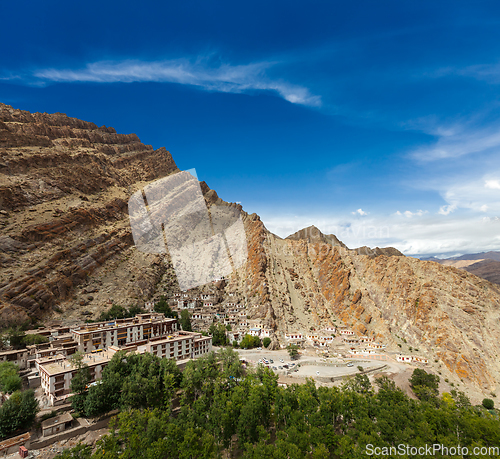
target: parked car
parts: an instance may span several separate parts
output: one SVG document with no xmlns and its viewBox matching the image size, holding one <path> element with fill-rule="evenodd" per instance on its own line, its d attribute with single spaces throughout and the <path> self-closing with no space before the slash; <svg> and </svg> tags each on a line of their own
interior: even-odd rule
<svg viewBox="0 0 500 459">
<path fill-rule="evenodd" d="M 275 366 L 272 367 L 273 370 L 277 370 L 278 368 Z"/>
<path fill-rule="evenodd" d="M 273 359 L 270 359 L 270 363 L 273 364 L 274 363 Z"/>
<path fill-rule="evenodd" d="M 285 361 L 282 359 L 278 360 L 282 363 Z"/>
<path fill-rule="evenodd" d="M 353 367 L 354 366 L 353 363 L 349 363 L 348 362 L 347 367 Z"/>
<path fill-rule="evenodd" d="M 281 370 L 284 368 L 281 366 L 277 367 Z"/>
</svg>

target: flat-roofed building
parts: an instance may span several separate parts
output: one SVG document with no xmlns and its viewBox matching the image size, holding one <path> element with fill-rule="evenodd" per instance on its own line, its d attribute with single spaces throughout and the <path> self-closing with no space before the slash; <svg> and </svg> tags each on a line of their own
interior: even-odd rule
<svg viewBox="0 0 500 459">
<path fill-rule="evenodd" d="M 4 351 L 0 352 L 0 362 L 7 361 L 16 364 L 19 368 L 19 369 L 23 370 L 27 368 L 28 353 L 28 349 L 22 349 L 20 350 L 14 350 Z"/>
<path fill-rule="evenodd" d="M 166 358 L 175 360 L 179 360 L 197 357 L 212 351 L 212 336 L 205 337 L 200 333 L 181 331 L 164 339 L 154 340 L 146 344 L 142 350 L 140 345 L 138 350 L 152 353 L 162 358 Z"/>
<path fill-rule="evenodd" d="M 339 330 L 339 332 L 341 335 L 348 336 L 353 336 L 355 335 L 354 331 L 353 331 L 349 329 L 343 329 Z"/>
<path fill-rule="evenodd" d="M 287 333 L 289 334 L 285 334 L 285 339 L 288 340 L 301 340 L 303 339 L 303 335 L 300 333 Z"/>
<path fill-rule="evenodd" d="M 199 357 L 210 352 L 212 348 L 212 336 L 205 337 L 199 333 L 183 331 L 171 333 L 166 337 L 158 337 L 145 341 L 137 342 L 122 346 L 110 346 L 105 350 L 95 350 L 84 355 L 84 362 L 90 369 L 90 384 L 102 379 L 102 372 L 117 351 L 122 351 L 142 353 L 149 352 L 154 354 L 161 358 L 166 358 L 174 360 L 181 360 Z M 65 356 L 61 355 L 52 356 L 35 360 L 37 368 L 40 374 L 40 382 L 43 390 L 53 405 L 69 396 L 71 379 L 75 376 L 77 370 Z"/>
<path fill-rule="evenodd" d="M 43 436 L 49 436 L 63 431 L 72 426 L 73 418 L 70 413 L 67 412 L 52 418 L 47 419 L 41 423 L 42 433 Z"/>
<path fill-rule="evenodd" d="M 71 329 L 72 336 L 77 345 L 78 352 L 90 352 L 95 350 L 108 348 L 110 346 L 123 346 L 155 338 L 165 337 L 177 331 L 178 324 L 176 319 L 169 318 L 165 318 L 163 314 L 157 313 L 149 313 L 145 314 L 141 314 L 129 319 L 119 319 L 112 321 L 89 324 Z"/>
</svg>

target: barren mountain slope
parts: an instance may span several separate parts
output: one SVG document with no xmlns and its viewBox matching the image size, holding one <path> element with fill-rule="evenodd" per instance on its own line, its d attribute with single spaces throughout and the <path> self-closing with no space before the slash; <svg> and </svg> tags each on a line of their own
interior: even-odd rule
<svg viewBox="0 0 500 459">
<path fill-rule="evenodd" d="M 469 272 L 485 279 L 493 283 L 500 285 L 500 253 L 498 252 L 491 251 L 481 253 L 464 255 L 459 257 L 454 257 L 446 259 L 433 259 L 438 263 L 464 269 Z"/>
<path fill-rule="evenodd" d="M 121 305 L 140 304 L 158 291 L 175 291 L 176 281 L 163 256 L 141 253 L 133 246 L 126 204 L 131 194 L 149 182 L 178 170 L 166 149 L 155 150 L 141 143 L 135 135 L 119 135 L 111 128 L 100 127 L 62 115 L 30 114 L 0 104 L 0 320 L 4 323 L 21 321 L 34 317 L 71 323 L 83 318 L 82 313 L 96 314 L 113 301 Z M 329 325 L 347 324 L 360 334 L 366 333 L 387 344 L 390 350 L 408 352 L 410 346 L 429 358 L 437 370 L 453 381 L 486 391 L 496 391 L 500 378 L 498 359 L 500 288 L 463 270 L 406 257 L 391 249 L 374 250 L 365 255 L 349 250 L 331 236 L 303 240 L 301 236 L 284 240 L 268 232 L 256 214 L 243 214 L 248 246 L 248 262 L 229 278 L 226 292 L 234 291 L 245 301 L 252 321 L 275 329 L 277 339 L 282 340 L 284 332 L 305 332 Z M 206 201 L 211 204 L 238 206 L 222 202 L 215 192 L 202 183 Z"/>
<path fill-rule="evenodd" d="M 246 217 L 246 227 L 249 240 L 249 260 L 245 270 L 232 278 L 228 288 L 239 291 L 251 306 L 249 319 L 259 319 L 264 326 L 275 328 L 279 336 L 292 332 L 306 333 L 330 325 L 347 325 L 360 334 L 367 334 L 388 345 L 388 350 L 408 352 L 411 347 L 429 358 L 436 370 L 457 383 L 464 383 L 485 391 L 495 391 L 500 381 L 500 366 L 498 356 L 498 344 L 500 337 L 500 291 L 499 287 L 462 270 L 403 256 L 365 256 L 344 248 L 322 243 L 312 244 L 302 240 L 283 240 L 268 232 L 257 215 Z"/>
<path fill-rule="evenodd" d="M 112 128 L 101 127 L 60 114 L 31 114 L 0 103 L 0 320 L 2 324 L 23 322 L 29 318 L 81 319 L 81 312 L 103 309 L 112 299 L 120 304 L 131 304 L 152 295 L 156 283 L 165 270 L 158 256 L 139 253 L 131 248 L 132 241 L 126 203 L 133 192 L 147 182 L 174 172 L 177 168 L 169 152 L 162 148 L 156 150 L 141 143 L 135 134 L 120 135 Z"/>
</svg>

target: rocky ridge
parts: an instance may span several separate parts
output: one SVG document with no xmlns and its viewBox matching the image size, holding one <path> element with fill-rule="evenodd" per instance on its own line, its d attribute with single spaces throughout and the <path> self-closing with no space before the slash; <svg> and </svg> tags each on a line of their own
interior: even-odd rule
<svg viewBox="0 0 500 459">
<path fill-rule="evenodd" d="M 154 150 L 151 146 L 142 144 L 135 134 L 121 135 L 111 128 L 71 118 L 63 114 L 31 113 L 0 104 L 0 263 L 0 322 L 4 325 L 21 322 L 33 318 L 58 318 L 56 311 L 64 311 L 65 318 L 79 318 L 86 308 L 97 309 L 113 301 L 132 302 L 152 294 L 156 283 L 165 270 L 158 256 L 134 252 L 127 211 L 127 202 L 130 195 L 143 184 L 178 170 L 169 152 L 164 148 Z"/>
<path fill-rule="evenodd" d="M 32 114 L 0 104 L 0 321 L 5 325 L 30 319 L 69 323 L 81 321 L 86 315 L 96 315 L 113 302 L 123 305 L 140 304 L 153 296 L 159 289 L 166 291 L 177 288 L 175 278 L 165 256 L 141 253 L 134 248 L 127 211 L 128 197 L 148 183 L 178 170 L 169 152 L 142 144 L 134 134 L 120 135 L 111 128 L 101 127 L 60 114 Z M 495 391 L 500 383 L 500 368 L 497 349 L 500 338 L 500 287 L 457 268 L 405 257 L 394 249 L 350 250 L 335 237 L 306 229 L 284 240 L 269 232 L 256 214 L 242 213 L 247 238 L 248 258 L 246 265 L 236 271 L 226 283 L 225 290 L 237 293 L 246 302 L 249 320 L 275 330 L 277 337 L 289 332 L 306 332 L 330 325 L 344 325 L 387 344 L 389 350 L 411 353 L 410 347 L 429 357 L 437 370 L 458 384 L 464 384 L 484 392 Z M 202 188 L 207 204 L 241 206 L 224 202 L 203 182 Z"/>
</svg>

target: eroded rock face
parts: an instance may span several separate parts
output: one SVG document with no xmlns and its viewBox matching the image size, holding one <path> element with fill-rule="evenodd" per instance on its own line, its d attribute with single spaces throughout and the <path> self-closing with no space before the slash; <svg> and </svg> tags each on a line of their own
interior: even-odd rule
<svg viewBox="0 0 500 459">
<path fill-rule="evenodd" d="M 127 210 L 128 197 L 149 182 L 178 171 L 169 151 L 143 145 L 134 134 L 122 135 L 107 127 L 101 127 L 60 114 L 31 114 L 0 104 L 0 325 L 19 323 L 35 318 L 71 323 L 99 313 L 114 302 L 121 305 L 141 304 L 155 293 L 157 284 L 168 279 L 169 289 L 175 289 L 175 277 L 164 256 L 138 252 L 133 245 Z M 309 228 L 284 240 L 269 233 L 257 215 L 242 213 L 247 237 L 248 261 L 226 283 L 225 290 L 238 293 L 248 306 L 248 318 L 276 331 L 278 335 L 290 332 L 306 332 L 344 323 L 360 334 L 367 334 L 386 344 L 391 351 L 407 350 L 411 346 L 430 359 L 443 375 L 485 391 L 495 391 L 500 381 L 500 367 L 497 353 L 500 340 L 500 287 L 459 269 L 405 257 L 393 248 L 348 250 L 334 235 L 323 236 L 316 228 Z M 201 185 L 207 204 L 239 206 L 222 201 L 203 181 Z"/>
<path fill-rule="evenodd" d="M 102 127 L 61 114 L 31 113 L 0 104 L 0 302 L 0 325 L 24 322 L 30 318 L 79 319 L 81 302 L 89 310 L 97 313 L 112 302 L 129 305 L 148 299 L 153 293 L 155 284 L 167 268 L 155 255 L 136 253 L 133 246 L 126 204 L 131 194 L 148 182 L 165 176 L 178 170 L 169 152 L 163 148 L 155 150 L 150 146 L 142 144 L 135 134 L 121 135 L 109 127 Z M 97 291 L 91 300 L 83 292 L 86 288 Z"/>
<path fill-rule="evenodd" d="M 326 326 L 345 325 L 351 328 L 359 335 L 366 334 L 387 345 L 389 351 L 418 349 L 417 354 L 427 356 L 435 369 L 456 382 L 472 386 L 486 393 L 497 390 L 500 379 L 498 344 L 500 340 L 500 290 L 497 285 L 458 269 L 403 256 L 391 250 L 372 250 L 365 255 L 336 244 L 329 244 L 324 241 L 311 243 L 311 238 L 280 239 L 267 231 L 258 217 L 244 216 L 248 239 L 249 260 L 245 269 L 227 283 L 230 291 L 239 291 L 249 303 L 249 319 L 259 319 L 264 326 L 272 327 L 279 333 L 301 332 L 306 334 Z"/>
</svg>

